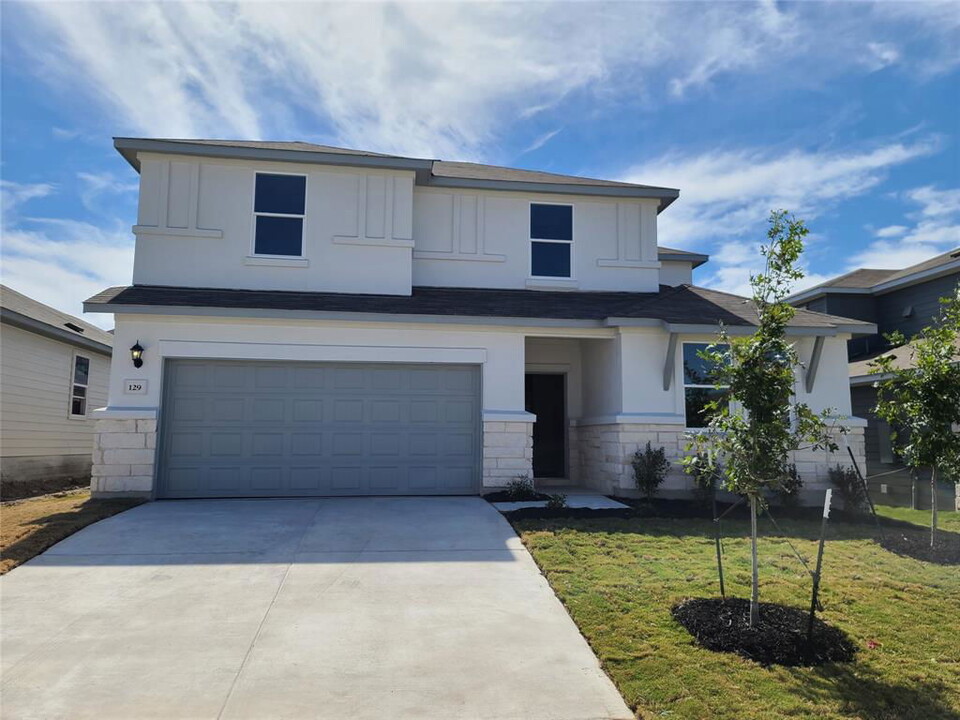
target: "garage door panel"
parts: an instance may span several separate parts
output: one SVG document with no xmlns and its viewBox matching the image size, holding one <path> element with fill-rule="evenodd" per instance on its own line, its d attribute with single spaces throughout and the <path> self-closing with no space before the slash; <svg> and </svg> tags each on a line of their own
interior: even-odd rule
<svg viewBox="0 0 960 720">
<path fill-rule="evenodd" d="M 259 491 L 277 491 L 282 489 L 284 485 L 283 481 L 284 469 L 282 466 L 271 466 L 269 467 L 256 467 L 252 468 L 250 473 L 251 483 L 251 489 Z"/>
<path fill-rule="evenodd" d="M 432 365 L 288 363 L 250 361 L 168 360 L 162 418 L 159 494 L 169 497 L 286 496 L 443 493 L 464 494 L 477 492 L 479 485 L 479 372 L 477 367 Z"/>
<path fill-rule="evenodd" d="M 298 423 L 317 422 L 322 421 L 323 417 L 323 402 L 319 400 L 294 400 L 292 417 L 294 422 Z"/>
<path fill-rule="evenodd" d="M 318 432 L 314 433 L 295 432 L 291 434 L 291 454 L 297 456 L 318 456 L 323 454 L 323 434 Z"/>
<path fill-rule="evenodd" d="M 203 377 L 203 384 L 212 388 L 233 389 L 244 389 L 248 383 L 248 378 L 243 368 L 229 363 L 219 363 L 205 368 L 205 374 Z"/>
<path fill-rule="evenodd" d="M 210 434 L 210 440 L 209 455 L 212 457 L 239 457 L 243 455 L 244 441 L 244 437 L 243 433 L 235 432 L 230 433 L 214 433 Z"/>
<path fill-rule="evenodd" d="M 208 409 L 209 415 L 209 419 L 218 423 L 231 423 L 242 422 L 244 418 L 244 413 L 245 399 L 241 397 L 210 398 Z"/>
</svg>

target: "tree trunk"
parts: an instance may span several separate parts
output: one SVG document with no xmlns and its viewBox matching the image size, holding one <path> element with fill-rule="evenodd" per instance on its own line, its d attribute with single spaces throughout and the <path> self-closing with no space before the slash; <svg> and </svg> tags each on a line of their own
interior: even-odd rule
<svg viewBox="0 0 960 720">
<path fill-rule="evenodd" d="M 938 493 L 937 468 L 933 467 L 931 471 L 931 536 L 930 543 L 932 549 L 935 545 L 936 536 L 938 521 Z"/>
<path fill-rule="evenodd" d="M 754 627 L 759 624 L 759 581 L 758 564 L 757 541 L 757 508 L 756 510 L 757 498 L 751 494 L 750 499 L 751 531 L 752 575 L 752 590 L 750 606 L 750 626 Z"/>
</svg>

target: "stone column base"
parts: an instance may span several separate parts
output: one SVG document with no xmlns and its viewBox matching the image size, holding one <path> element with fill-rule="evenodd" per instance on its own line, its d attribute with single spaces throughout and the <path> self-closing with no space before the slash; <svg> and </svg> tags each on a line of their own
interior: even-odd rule
<svg viewBox="0 0 960 720">
<path fill-rule="evenodd" d="M 653 449 L 663 447 L 671 466 L 657 495 L 661 497 L 689 497 L 694 486 L 692 478 L 683 471 L 680 459 L 690 453 L 685 449 L 689 442 L 686 429 L 678 425 L 656 424 L 612 423 L 580 426 L 579 437 L 583 484 L 608 494 L 637 493 L 631 460 L 635 452 L 645 448 L 648 441 Z M 829 470 L 837 465 L 850 466 L 850 460 L 841 437 L 835 433 L 840 450 L 834 454 L 826 450 L 795 452 L 791 460 L 795 464 L 803 482 L 801 503 L 818 504 L 823 502 L 823 490 L 830 486 Z M 863 471 L 864 469 L 864 431 L 862 427 L 850 427 L 846 439 Z"/>
<path fill-rule="evenodd" d="M 91 481 L 91 496 L 96 497 L 132 496 L 151 497 L 154 489 L 157 422 L 155 418 L 132 418 L 103 416 L 96 420 Z"/>
<path fill-rule="evenodd" d="M 524 421 L 483 421 L 483 432 L 482 485 L 484 491 L 503 487 L 511 480 L 523 474 L 532 479 L 532 437 L 533 423 Z"/>
</svg>

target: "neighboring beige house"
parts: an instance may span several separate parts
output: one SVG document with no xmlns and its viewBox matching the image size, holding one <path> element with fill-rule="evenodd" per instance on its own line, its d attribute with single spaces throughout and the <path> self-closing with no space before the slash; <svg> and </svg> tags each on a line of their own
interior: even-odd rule
<svg viewBox="0 0 960 720">
<path fill-rule="evenodd" d="M 5 497 L 18 497 L 39 490 L 53 490 L 90 477 L 94 427 L 91 410 L 106 403 L 112 341 L 110 334 L 84 321 L 56 310 L 4 286 L 0 286 L 0 466 L 2 470 L 1 494 Z"/>
<path fill-rule="evenodd" d="M 114 145 L 141 177 L 132 286 L 108 289 L 85 302 L 86 311 L 115 314 L 116 336 L 108 406 L 99 413 L 92 488 L 97 495 L 131 494 L 159 498 L 476 494 L 503 486 L 519 474 L 535 476 L 540 484 L 579 485 L 608 493 L 630 492 L 635 485 L 629 458 L 648 441 L 664 448 L 673 461 L 683 454 L 686 434 L 704 427 L 704 407 L 714 393 L 696 351 L 714 340 L 721 322 L 733 334 L 752 334 L 758 317 L 747 299 L 691 285 L 693 269 L 708 258 L 658 245 L 658 218 L 680 195 L 675 189 L 457 162 L 383 155 L 296 142 L 188 141 L 118 138 Z M 850 337 L 876 331 L 874 324 L 799 310 L 788 329 L 807 368 L 796 375 L 797 398 L 852 429 L 847 441 L 862 460 L 862 422 L 852 417 L 845 345 Z M 804 451 L 794 458 L 813 499 L 828 481 L 828 469 L 848 456 Z M 692 484 L 675 462 L 663 494 L 684 494 Z M 131 348 L 144 351 L 134 364 Z"/>
</svg>

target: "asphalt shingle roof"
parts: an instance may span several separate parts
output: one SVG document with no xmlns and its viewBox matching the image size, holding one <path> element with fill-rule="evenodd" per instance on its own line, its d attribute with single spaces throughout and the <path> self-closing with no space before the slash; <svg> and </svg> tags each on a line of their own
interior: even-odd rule
<svg viewBox="0 0 960 720">
<path fill-rule="evenodd" d="M 801 292 L 796 295 L 808 296 L 819 290 L 825 290 L 833 288 L 858 289 L 868 290 L 878 285 L 908 277 L 912 275 L 932 270 L 956 261 L 960 258 L 960 247 L 946 252 L 924 261 L 900 270 L 892 269 L 861 268 L 839 276 Z"/>
<path fill-rule="evenodd" d="M 88 322 L 55 309 L 18 292 L 4 285 L 0 285 L 0 308 L 12 312 L 48 326 L 56 330 L 68 332 L 80 337 L 112 347 L 113 338 L 111 334 Z"/>
<path fill-rule="evenodd" d="M 512 168 L 466 162 L 456 162 L 387 154 L 297 141 L 260 141 L 201 139 L 183 139 L 115 138 L 115 141 L 139 143 L 160 143 L 172 146 L 245 149 L 252 151 L 287 151 L 307 153 L 348 155 L 358 157 L 379 158 L 430 163 L 432 177 L 439 179 L 520 183 L 531 183 L 564 186 L 576 186 L 630 190 L 634 191 L 647 190 L 661 198 L 663 208 L 678 195 L 678 190 L 655 186 Z M 135 164 L 133 156 L 125 154 L 128 160 Z"/>
<path fill-rule="evenodd" d="M 675 287 L 662 286 L 657 293 L 546 291 L 532 290 L 415 287 L 410 296 L 146 286 L 113 287 L 87 300 L 87 306 L 109 312 L 111 306 L 151 306 L 294 310 L 399 315 L 423 315 L 510 318 L 589 320 L 601 321 L 611 318 L 651 319 L 676 324 L 724 324 L 732 326 L 756 325 L 757 315 L 749 299 L 704 288 L 682 285 Z M 798 309 L 790 326 L 804 328 L 830 328 L 864 324 L 858 321 Z"/>
</svg>

